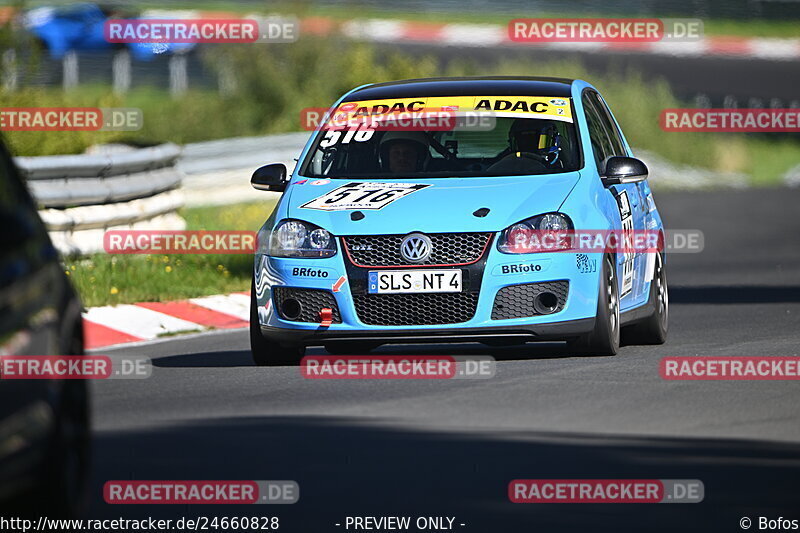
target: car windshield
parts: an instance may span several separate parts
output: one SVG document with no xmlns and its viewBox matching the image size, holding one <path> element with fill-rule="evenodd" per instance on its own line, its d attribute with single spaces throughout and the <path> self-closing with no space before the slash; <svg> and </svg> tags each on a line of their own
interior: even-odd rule
<svg viewBox="0 0 800 533">
<path fill-rule="evenodd" d="M 304 177 L 346 178 L 369 177 L 452 177 L 542 175 L 579 170 L 581 162 L 581 154 L 573 121 L 571 100 L 547 97 L 438 97 L 428 98 L 350 102 L 341 105 L 331 112 L 329 119 L 321 128 L 300 168 Z"/>
</svg>

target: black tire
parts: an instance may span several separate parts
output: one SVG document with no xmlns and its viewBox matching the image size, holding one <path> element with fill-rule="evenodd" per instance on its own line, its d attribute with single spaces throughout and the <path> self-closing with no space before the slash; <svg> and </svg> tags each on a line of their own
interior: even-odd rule
<svg viewBox="0 0 800 533">
<path fill-rule="evenodd" d="M 262 335 L 257 314 L 257 302 L 255 292 L 255 284 L 254 281 L 251 285 L 250 335 L 250 340 L 252 357 L 254 362 L 257 366 L 275 366 L 294 365 L 299 363 L 305 352 L 305 346 L 300 346 L 286 347 L 276 342 L 268 340 Z"/>
<path fill-rule="evenodd" d="M 568 342 L 568 348 L 572 351 L 586 355 L 600 355 L 611 356 L 616 355 L 619 349 L 620 339 L 619 293 L 616 272 L 611 257 L 607 255 L 603 261 L 602 275 L 599 286 L 598 303 L 595 324 L 593 331 L 575 340 Z"/>
<path fill-rule="evenodd" d="M 657 253 L 654 274 L 650 289 L 649 302 L 655 309 L 649 317 L 642 321 L 623 328 L 622 333 L 623 344 L 634 345 L 659 345 L 665 343 L 668 331 L 668 322 L 669 302 L 666 270 L 662 255 Z"/>
</svg>

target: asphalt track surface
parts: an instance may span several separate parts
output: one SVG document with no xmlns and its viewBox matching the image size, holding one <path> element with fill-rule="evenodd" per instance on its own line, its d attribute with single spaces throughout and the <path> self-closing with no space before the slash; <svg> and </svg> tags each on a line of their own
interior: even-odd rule
<svg viewBox="0 0 800 533">
<path fill-rule="evenodd" d="M 95 436 L 91 517 L 280 516 L 282 531 L 343 531 L 346 515 L 456 516 L 456 530 L 488 532 L 627 531 L 742 531 L 738 520 L 747 515 L 757 524 L 758 516 L 800 518 L 800 390 L 796 381 L 667 382 L 659 378 L 658 365 L 661 356 L 800 356 L 800 190 L 769 190 L 656 194 L 656 200 L 670 229 L 702 229 L 706 248 L 701 254 L 673 254 L 667 259 L 671 301 L 669 340 L 663 347 L 624 347 L 616 357 L 574 357 L 557 343 L 491 349 L 468 344 L 383 348 L 375 353 L 418 354 L 490 354 L 498 360 L 496 377 L 487 380 L 401 381 L 305 380 L 297 367 L 260 368 L 252 367 L 245 330 L 170 339 L 147 345 L 108 350 L 113 355 L 148 355 L 155 365 L 151 379 L 97 382 L 92 387 Z M 110 479 L 291 479 L 300 483 L 300 502 L 290 506 L 111 506 L 102 501 L 102 484 Z M 518 478 L 614 478 L 699 479 L 705 483 L 705 501 L 695 504 L 511 504 L 507 497 L 508 482 Z"/>
</svg>

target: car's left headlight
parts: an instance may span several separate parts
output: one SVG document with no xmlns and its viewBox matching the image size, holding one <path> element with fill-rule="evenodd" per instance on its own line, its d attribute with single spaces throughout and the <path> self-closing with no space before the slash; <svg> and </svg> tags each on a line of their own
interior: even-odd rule
<svg viewBox="0 0 800 533">
<path fill-rule="evenodd" d="M 504 253 L 531 253 L 555 251 L 559 251 L 572 248 L 571 233 L 574 227 L 569 217 L 561 213 L 553 212 L 532 217 L 514 224 L 502 231 L 498 240 L 498 250 Z"/>
<path fill-rule="evenodd" d="M 314 258 L 323 258 L 330 257 L 336 254 L 337 250 L 335 238 L 330 232 L 313 224 L 300 220 L 288 219 L 281 221 L 270 233 L 263 230 L 259 233 L 259 251 L 273 257 Z"/>
</svg>

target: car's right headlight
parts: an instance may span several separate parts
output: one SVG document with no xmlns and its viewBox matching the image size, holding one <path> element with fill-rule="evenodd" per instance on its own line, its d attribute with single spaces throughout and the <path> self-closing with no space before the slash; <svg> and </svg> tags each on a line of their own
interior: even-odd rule
<svg viewBox="0 0 800 533">
<path fill-rule="evenodd" d="M 300 220 L 288 219 L 280 222 L 270 233 L 268 237 L 269 246 L 266 252 L 269 256 L 276 257 L 311 258 L 324 258 L 336 255 L 337 249 L 335 238 L 330 232 L 313 224 Z M 259 235 L 260 244 L 263 236 Z"/>
</svg>

